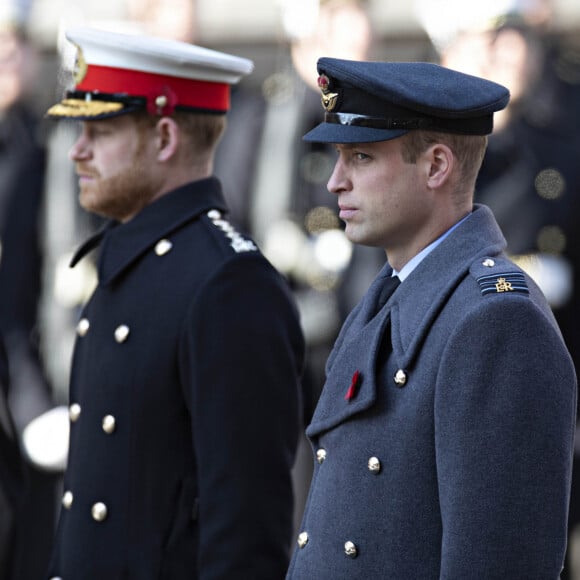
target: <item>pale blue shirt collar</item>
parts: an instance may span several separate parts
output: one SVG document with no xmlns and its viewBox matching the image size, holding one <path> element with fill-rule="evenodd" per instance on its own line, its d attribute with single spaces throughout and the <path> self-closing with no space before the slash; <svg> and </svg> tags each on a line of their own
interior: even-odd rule
<svg viewBox="0 0 580 580">
<path fill-rule="evenodd" d="M 400 272 L 393 270 L 393 276 L 398 276 L 402 283 L 421 262 L 430 253 L 454 230 L 462 223 L 471 216 L 471 212 L 455 224 L 415 256 L 402 268 Z"/>
</svg>

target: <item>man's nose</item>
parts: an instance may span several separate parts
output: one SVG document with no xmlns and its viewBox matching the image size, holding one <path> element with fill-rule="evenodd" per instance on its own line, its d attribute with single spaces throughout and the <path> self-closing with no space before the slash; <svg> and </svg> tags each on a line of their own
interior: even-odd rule
<svg viewBox="0 0 580 580">
<path fill-rule="evenodd" d="M 88 142 L 85 135 L 81 133 L 69 151 L 69 158 L 73 161 L 87 160 L 90 156 L 90 150 Z"/>
<path fill-rule="evenodd" d="M 333 171 L 327 183 L 327 188 L 330 193 L 334 193 L 336 194 L 349 188 L 349 181 L 347 177 L 346 173 L 340 159 L 338 159 L 335 164 Z"/>
</svg>

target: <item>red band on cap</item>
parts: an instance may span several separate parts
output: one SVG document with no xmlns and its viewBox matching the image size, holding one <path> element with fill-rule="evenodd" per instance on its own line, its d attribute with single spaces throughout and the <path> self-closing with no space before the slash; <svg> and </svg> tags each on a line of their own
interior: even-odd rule
<svg viewBox="0 0 580 580">
<path fill-rule="evenodd" d="M 228 111 L 230 104 L 230 89 L 229 84 L 183 78 L 139 71 L 94 65 L 89 65 L 86 75 L 80 83 L 76 86 L 76 90 L 91 92 L 96 91 L 113 94 L 120 93 L 132 96 L 149 98 L 156 93 L 160 95 L 166 94 L 168 87 L 176 98 L 176 105 L 219 111 Z"/>
</svg>

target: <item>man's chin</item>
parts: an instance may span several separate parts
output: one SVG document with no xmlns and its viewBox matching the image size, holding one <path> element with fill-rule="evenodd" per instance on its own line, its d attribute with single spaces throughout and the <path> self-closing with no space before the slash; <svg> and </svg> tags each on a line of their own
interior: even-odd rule
<svg viewBox="0 0 580 580">
<path fill-rule="evenodd" d="M 103 217 L 112 219 L 116 219 L 116 216 L 111 215 L 111 214 L 103 204 L 98 202 L 93 196 L 88 194 L 84 194 L 81 192 L 79 199 L 79 203 L 83 210 L 90 213 Z"/>
<path fill-rule="evenodd" d="M 85 188 L 81 188 L 79 195 L 79 203 L 81 207 L 85 210 L 89 212 L 94 212 L 95 205 L 95 201 L 94 196 L 91 192 L 87 191 Z"/>
</svg>

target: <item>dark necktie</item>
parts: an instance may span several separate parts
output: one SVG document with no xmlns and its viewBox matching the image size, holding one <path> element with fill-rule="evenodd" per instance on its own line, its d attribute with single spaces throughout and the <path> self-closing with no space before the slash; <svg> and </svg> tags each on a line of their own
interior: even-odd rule
<svg viewBox="0 0 580 580">
<path fill-rule="evenodd" d="M 401 280 L 396 276 L 387 277 L 381 287 L 378 297 L 376 305 L 375 313 L 379 312 L 386 303 L 389 298 L 399 285 Z"/>
</svg>

